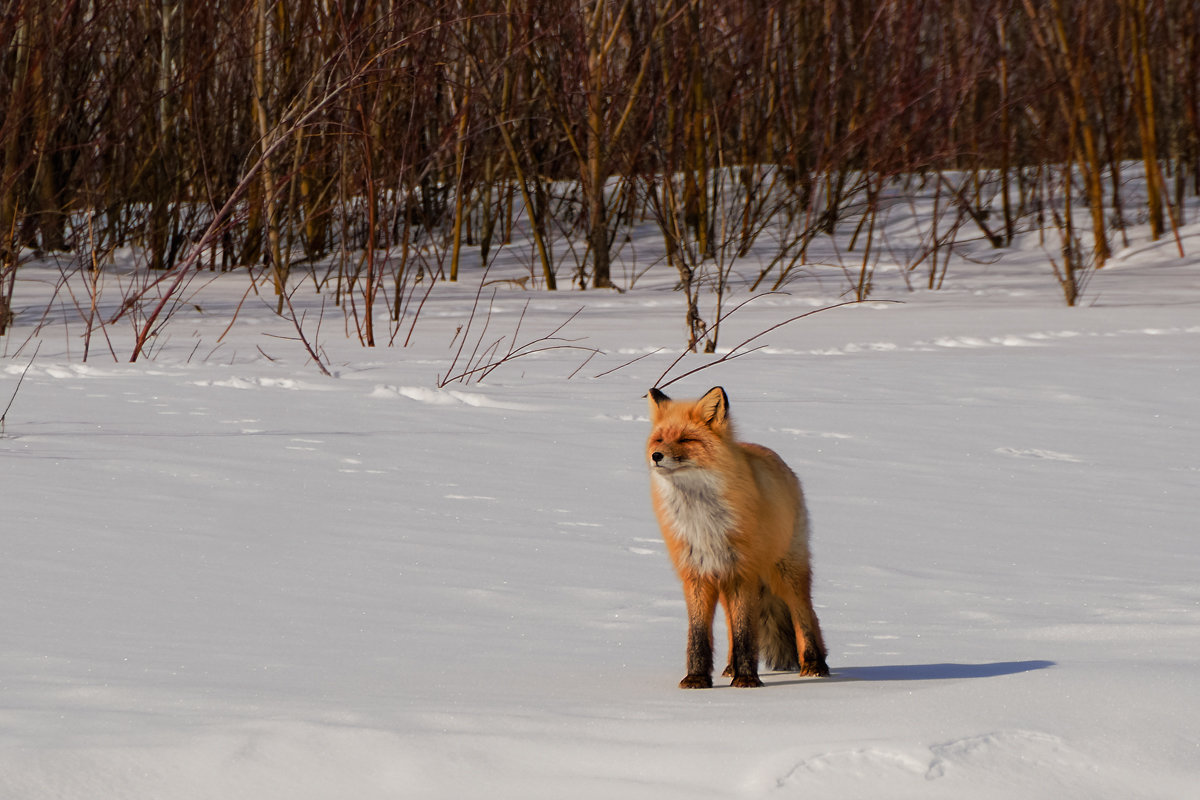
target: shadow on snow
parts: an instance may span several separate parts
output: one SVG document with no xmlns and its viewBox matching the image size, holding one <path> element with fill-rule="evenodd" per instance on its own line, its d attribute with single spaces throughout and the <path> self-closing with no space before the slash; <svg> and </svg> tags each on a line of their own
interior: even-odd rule
<svg viewBox="0 0 1200 800">
<path fill-rule="evenodd" d="M 1044 669 L 1055 666 L 1055 662 L 1046 660 L 1029 660 L 975 664 L 943 663 L 907 665 L 889 665 L 840 668 L 832 671 L 832 679 L 836 681 L 913 681 L 991 678 Z"/>
</svg>

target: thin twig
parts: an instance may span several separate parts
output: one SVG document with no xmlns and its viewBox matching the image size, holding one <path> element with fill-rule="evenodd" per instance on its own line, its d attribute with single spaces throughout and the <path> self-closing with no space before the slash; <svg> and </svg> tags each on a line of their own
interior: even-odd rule
<svg viewBox="0 0 1200 800">
<path fill-rule="evenodd" d="M 517 344 L 515 330 L 508 349 L 503 356 L 497 356 L 499 347 L 506 337 L 502 336 L 479 352 L 492 314 L 490 305 L 488 316 L 474 346 L 474 350 L 460 373 L 451 373 L 458 360 L 456 356 L 446 374 L 437 376 L 439 389 L 457 381 L 467 382 L 474 375 L 476 382 L 480 382 L 500 366 L 523 357 L 552 350 L 565 349 L 579 350 L 591 353 L 589 359 L 602 352 L 598 349 L 573 344 L 581 339 L 566 339 L 557 335 L 584 310 L 580 308 L 547 334 L 522 344 Z M 460 353 L 466 342 L 466 332 L 463 332 L 463 340 L 459 345 Z M 549 342 L 564 342 L 564 344 L 548 344 L 544 346 L 535 346 Z M 583 364 L 570 374 L 573 375 L 580 370 Z M 518 319 L 517 332 L 522 323 Z"/>
<path fill-rule="evenodd" d="M 42 343 L 40 339 L 33 355 L 23 371 L 4 410 L 0 415 L 0 436 L 4 435 L 7 413 L 11 408 L 26 375 L 36 359 Z"/>
<path fill-rule="evenodd" d="M 645 358 L 655 355 L 665 349 L 660 347 L 650 352 L 641 355 L 618 366 L 593 376 L 594 380 L 600 378 L 624 368 Z"/>
<path fill-rule="evenodd" d="M 740 343 L 718 359 L 684 373 L 664 383 L 660 382 L 682 358 L 676 359 L 654 384 L 654 388 L 662 389 L 684 378 L 706 369 L 761 349 L 767 345 L 761 345 L 743 353 L 736 352 L 741 348 L 753 341 L 769 333 L 795 321 L 826 311 L 846 306 L 863 304 L 864 302 L 897 304 L 901 301 L 883 300 L 872 300 L 868 301 L 852 300 L 811 310 L 780 322 L 754 335 Z"/>
<path fill-rule="evenodd" d="M 287 310 L 287 314 L 296 330 L 298 338 L 323 375 L 327 377 L 333 377 L 322 361 L 313 344 L 309 341 L 302 328 L 302 320 L 298 319 L 289 293 L 285 291 L 280 297 Z M 322 295 L 322 303 L 317 325 L 317 333 L 319 337 L 320 322 L 324 314 L 326 300 Z"/>
</svg>

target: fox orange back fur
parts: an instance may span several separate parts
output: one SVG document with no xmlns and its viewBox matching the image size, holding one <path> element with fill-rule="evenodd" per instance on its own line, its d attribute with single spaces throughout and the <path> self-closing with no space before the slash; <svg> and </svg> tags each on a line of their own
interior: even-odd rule
<svg viewBox="0 0 1200 800">
<path fill-rule="evenodd" d="M 773 669 L 799 669 L 801 674 L 827 676 L 826 650 L 811 600 L 811 570 L 808 540 L 808 518 L 800 482 L 779 456 L 765 447 L 736 441 L 729 414 L 729 399 L 722 387 L 715 387 L 696 401 L 674 401 L 656 389 L 649 390 L 652 429 L 647 445 L 653 504 L 667 549 L 683 586 L 688 615 L 687 674 L 679 684 L 683 689 L 712 687 L 713 650 L 712 625 L 717 602 L 724 606 L 730 634 L 730 658 L 725 673 L 736 687 L 762 686 L 758 673 L 759 651 Z"/>
</svg>

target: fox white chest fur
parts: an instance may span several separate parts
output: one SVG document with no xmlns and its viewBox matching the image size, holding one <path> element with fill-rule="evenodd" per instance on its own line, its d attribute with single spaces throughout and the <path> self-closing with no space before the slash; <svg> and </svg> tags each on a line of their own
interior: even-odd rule
<svg viewBox="0 0 1200 800">
<path fill-rule="evenodd" d="M 673 534 L 685 543 L 683 554 L 687 566 L 699 573 L 712 574 L 725 574 L 733 565 L 735 558 L 728 536 L 733 520 L 722 498 L 723 488 L 718 476 L 705 470 L 691 469 L 665 475 L 651 472 Z"/>
</svg>

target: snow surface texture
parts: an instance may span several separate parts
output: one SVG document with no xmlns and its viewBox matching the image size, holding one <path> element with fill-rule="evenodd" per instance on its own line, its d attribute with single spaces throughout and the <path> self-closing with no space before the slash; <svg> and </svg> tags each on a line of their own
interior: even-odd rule
<svg viewBox="0 0 1200 800">
<path fill-rule="evenodd" d="M 683 691 L 684 605 L 651 514 L 641 448 L 648 428 L 643 395 L 682 349 L 683 304 L 663 266 L 623 293 L 536 292 L 500 285 L 488 337 L 510 336 L 527 300 L 520 338 L 546 334 L 583 307 L 562 334 L 602 353 L 554 349 L 502 365 L 483 381 L 437 387 L 479 283 L 434 288 L 407 347 L 362 348 L 343 337 L 339 310 L 328 311 L 320 341 L 335 377 L 322 377 L 284 323 L 254 299 L 218 344 L 247 283 L 243 274 L 219 277 L 173 319 L 151 360 L 117 364 L 97 333 L 88 363 L 79 363 L 81 325 L 56 303 L 0 439 L 0 596 L 5 622 L 0 661 L 0 798 L 255 799 L 314 798 L 1188 798 L 1200 787 L 1200 415 L 1200 273 L 1165 241 L 1120 252 L 1089 284 L 1082 309 L 1064 308 L 1042 251 L 1013 249 L 989 265 L 953 260 L 944 290 L 909 292 L 898 270 L 876 272 L 873 303 L 819 313 L 763 336 L 764 349 L 701 372 L 666 389 L 683 398 L 723 384 L 743 437 L 776 448 L 804 480 L 814 523 L 815 595 L 834 676 L 826 680 L 767 673 L 763 690 Z M 729 318 L 721 340 L 726 349 L 790 316 L 843 299 L 844 276 L 812 270 L 782 293 L 757 299 Z M 0 404 L 7 403 L 33 352 L 29 319 L 40 319 L 60 273 L 47 262 L 21 267 L 16 294 L 18 329 L 1 344 Z M 129 329 L 107 330 L 122 361 L 132 349 Z M 672 375 L 716 359 L 698 354 L 682 361 Z M 1200 229 L 1182 230 L 1189 252 L 1200 252 Z M 295 297 L 314 316 L 321 301 L 306 290 Z"/>
</svg>

